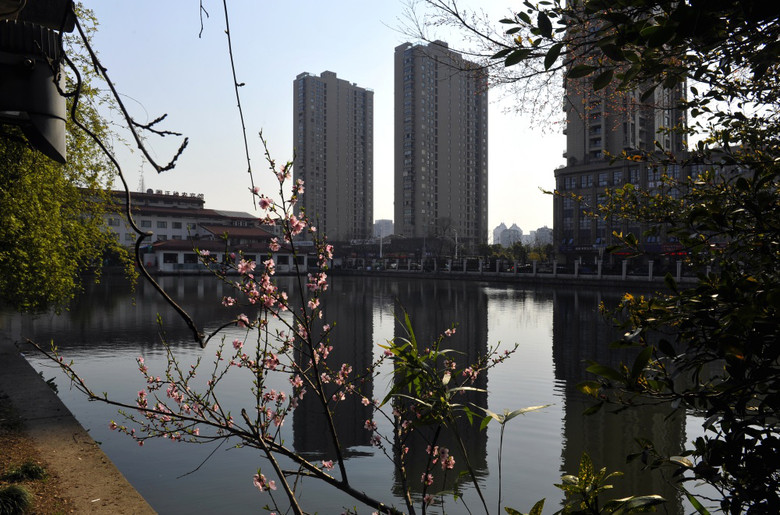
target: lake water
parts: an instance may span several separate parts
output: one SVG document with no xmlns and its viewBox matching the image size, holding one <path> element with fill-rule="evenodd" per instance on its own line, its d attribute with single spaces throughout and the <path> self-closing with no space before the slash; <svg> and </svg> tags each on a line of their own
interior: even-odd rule
<svg viewBox="0 0 780 515">
<path fill-rule="evenodd" d="M 650 438 L 661 452 L 677 455 L 698 427 L 696 419 L 670 415 L 665 407 L 581 416 L 591 402 L 573 388 L 585 378 L 585 360 L 616 364 L 620 358 L 606 348 L 614 334 L 597 313 L 600 302 L 615 303 L 623 292 L 559 287 L 528 288 L 484 282 L 366 277 L 333 277 L 324 300 L 324 321 L 334 323 L 331 359 L 336 363 L 349 362 L 357 370 L 382 354 L 378 345 L 403 334 L 395 318 L 409 312 L 419 341 L 430 341 L 455 322 L 458 331 L 447 343 L 472 359 L 492 347 L 519 348 L 512 358 L 486 375 L 479 384 L 490 393 L 474 398 L 496 412 L 550 403 L 548 408 L 516 418 L 506 427 L 503 461 L 503 504 L 526 512 L 538 499 L 547 498 L 545 512 L 557 511 L 562 495 L 554 485 L 564 473 L 576 473 L 581 454 L 587 450 L 596 466 L 627 473 L 615 482 L 614 496 L 657 493 L 670 500 L 662 512 L 681 513 L 685 510 L 679 495 L 658 472 L 641 471 L 639 463 L 625 464 L 625 455 L 638 450 L 635 438 Z M 160 337 L 160 330 L 185 368 L 197 358 L 212 359 L 218 342 L 214 341 L 201 351 L 184 325 L 151 288 L 141 282 L 133 292 L 122 280 L 107 278 L 101 284 L 90 285 L 70 310 L 59 316 L 22 317 L 14 314 L 0 314 L 0 327 L 14 338 L 28 337 L 42 343 L 53 340 L 94 390 L 131 404 L 144 383 L 134 360 L 141 355 L 154 375 L 163 375 L 166 356 Z M 270 503 L 270 496 L 253 488 L 251 478 L 260 466 L 267 473 L 271 468 L 254 450 L 233 448 L 234 441 L 220 446 L 151 441 L 141 448 L 130 439 L 108 429 L 109 420 L 121 420 L 114 407 L 88 401 L 70 388 L 58 369 L 32 353 L 27 357 L 46 378 L 55 377 L 61 398 L 127 478 L 159 513 L 252 513 Z M 352 483 L 368 493 L 403 508 L 394 467 L 370 442 L 362 423 L 373 416 L 372 409 L 354 401 L 338 411 L 337 425 L 349 456 L 347 464 Z M 228 289 L 209 277 L 163 277 L 162 284 L 207 332 L 237 314 L 218 303 Z M 486 431 L 470 430 L 466 444 L 492 512 L 497 514 L 499 425 L 492 423 Z M 313 460 L 333 459 L 319 416 L 303 401 L 283 427 L 284 441 Z M 355 502 L 312 480 L 302 483 L 301 505 L 310 512 L 337 513 L 355 506 Z M 255 405 L 248 391 L 249 377 L 238 372 L 224 384 L 221 404 L 233 408 Z M 392 365 L 387 364 L 371 387 L 373 396 L 382 399 L 391 381 Z M 472 511 L 482 512 L 473 487 L 468 482 L 457 483 Z M 466 508 L 447 497 L 444 507 L 448 513 L 466 513 Z M 225 332 L 228 342 L 243 334 L 233 327 Z M 294 278 L 281 277 L 278 285 L 288 289 Z M 369 513 L 373 510 L 358 505 L 358 513 Z M 377 417 L 381 431 L 390 426 Z M 155 323 L 159 312 L 163 322 L 162 329 Z M 414 468 L 410 475 L 413 480 L 421 475 Z M 433 486 L 454 488 L 453 482 Z"/>
</svg>

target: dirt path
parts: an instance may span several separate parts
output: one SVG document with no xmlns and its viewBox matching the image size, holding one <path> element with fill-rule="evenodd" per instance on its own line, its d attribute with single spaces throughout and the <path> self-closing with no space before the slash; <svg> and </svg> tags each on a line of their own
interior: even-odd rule
<svg viewBox="0 0 780 515">
<path fill-rule="evenodd" d="M 21 421 L 21 431 L 0 431 L 0 449 L 16 449 L 15 454 L 35 449 L 31 459 L 41 462 L 50 473 L 48 481 L 54 489 L 48 493 L 54 501 L 58 499 L 62 502 L 55 511 L 66 509 L 74 513 L 151 514 L 155 512 L 112 463 L 43 380 L 8 341 L 0 337 L 0 394 L 4 394 L 13 405 L 14 416 Z"/>
</svg>

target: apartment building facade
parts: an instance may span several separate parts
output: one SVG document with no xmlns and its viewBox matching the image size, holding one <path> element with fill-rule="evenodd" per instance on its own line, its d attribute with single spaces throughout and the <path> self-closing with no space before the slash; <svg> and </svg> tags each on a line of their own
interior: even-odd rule
<svg viewBox="0 0 780 515">
<path fill-rule="evenodd" d="M 394 63 L 394 209 L 395 234 L 407 238 L 435 238 L 452 239 L 465 248 L 473 248 L 478 244 L 487 243 L 488 187 L 488 111 L 487 76 L 477 65 L 466 60 L 458 53 L 450 50 L 445 42 L 436 41 L 426 45 L 403 44 L 395 48 Z"/>
<path fill-rule="evenodd" d="M 619 92 L 609 87 L 594 93 L 587 81 L 572 81 L 566 91 L 564 101 L 567 147 L 562 154 L 567 163 L 555 170 L 556 189 L 561 195 L 554 197 L 554 216 L 553 239 L 558 260 L 569 264 L 575 260 L 592 263 L 609 258 L 604 249 L 617 242 L 612 232 L 632 233 L 640 238 L 644 249 L 650 253 L 672 252 L 678 245 L 664 234 L 644 235 L 648 227 L 636 222 L 615 221 L 587 215 L 606 200 L 605 189 L 622 187 L 627 184 L 650 191 L 660 191 L 663 173 L 673 180 L 684 179 L 691 172 L 679 165 L 664 167 L 648 165 L 645 161 L 625 159 L 633 154 L 663 150 L 681 158 L 686 154 L 682 132 L 674 130 L 686 124 L 686 112 L 679 107 L 683 88 L 667 90 L 659 88 L 647 98 L 642 99 L 639 91 Z M 679 196 L 679 191 L 670 188 L 667 194 Z"/>
<path fill-rule="evenodd" d="M 373 91 L 339 78 L 334 72 L 324 71 L 318 76 L 301 72 L 294 81 L 294 180 L 304 180 L 305 191 L 300 204 L 314 225 L 331 241 L 343 241 L 371 238 L 373 228 Z"/>
</svg>

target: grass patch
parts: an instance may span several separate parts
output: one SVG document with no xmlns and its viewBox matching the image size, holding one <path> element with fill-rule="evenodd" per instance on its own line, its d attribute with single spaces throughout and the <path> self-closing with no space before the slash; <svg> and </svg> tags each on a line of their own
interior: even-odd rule
<svg viewBox="0 0 780 515">
<path fill-rule="evenodd" d="M 32 495 L 24 488 L 17 485 L 11 485 L 9 486 L 0 488 L 0 514 L 5 515 L 11 515 L 22 514 L 29 510 L 32 505 Z"/>
<path fill-rule="evenodd" d="M 9 482 L 17 482 L 39 480 L 45 479 L 47 474 L 44 467 L 30 460 L 17 467 L 12 467 L 0 477 L 0 479 Z"/>
</svg>

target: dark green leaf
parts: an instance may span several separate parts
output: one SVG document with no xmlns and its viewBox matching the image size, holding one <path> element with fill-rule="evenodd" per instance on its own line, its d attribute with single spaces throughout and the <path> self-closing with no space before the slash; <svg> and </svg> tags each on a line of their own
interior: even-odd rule
<svg viewBox="0 0 780 515">
<path fill-rule="evenodd" d="M 688 500 L 697 512 L 702 515 L 710 515 L 710 513 L 695 497 L 685 490 L 683 490 Z"/>
<path fill-rule="evenodd" d="M 640 376 L 647 365 L 652 355 L 653 350 L 654 350 L 653 346 L 647 346 L 637 357 L 633 365 L 631 375 L 633 380 L 636 381 Z"/>
<path fill-rule="evenodd" d="M 566 75 L 568 79 L 574 79 L 584 77 L 590 74 L 597 69 L 596 67 L 588 65 L 581 64 L 575 66 L 570 69 Z"/>
<path fill-rule="evenodd" d="M 529 513 L 529 515 L 541 515 L 544 505 L 545 499 L 542 499 L 539 501 L 534 505 Z"/>
<path fill-rule="evenodd" d="M 658 343 L 659 348 L 666 356 L 672 357 L 677 354 L 671 343 L 665 339 L 661 339 Z"/>
<path fill-rule="evenodd" d="M 529 25 L 533 24 L 532 23 L 531 18 L 524 12 L 518 12 L 517 15 L 522 21 Z"/>
<path fill-rule="evenodd" d="M 540 35 L 549 39 L 552 35 L 552 25 L 547 15 L 543 12 L 539 12 L 537 20 L 537 25 L 539 29 Z"/>
<path fill-rule="evenodd" d="M 651 97 L 658 85 L 656 84 L 651 87 L 647 90 L 641 94 L 640 99 L 642 101 L 644 101 Z"/>
<path fill-rule="evenodd" d="M 599 402 L 599 403 L 593 405 L 584 410 L 583 413 L 584 416 L 588 416 L 592 415 L 596 413 L 602 408 L 604 404 L 603 402 Z"/>
<path fill-rule="evenodd" d="M 678 291 L 677 288 L 677 284 L 674 278 L 672 277 L 671 273 L 667 273 L 664 278 L 664 281 L 666 285 L 671 291 L 676 293 Z"/>
<path fill-rule="evenodd" d="M 549 69 L 555 63 L 559 56 L 563 47 L 563 43 L 557 43 L 552 46 L 548 51 L 547 55 L 545 56 L 544 65 L 545 69 Z"/>
<path fill-rule="evenodd" d="M 623 382 L 627 379 L 616 370 L 606 366 L 602 365 L 596 363 L 591 365 L 586 368 L 586 371 L 605 378 Z"/>
<path fill-rule="evenodd" d="M 616 45 L 611 43 L 609 44 L 605 44 L 600 47 L 602 51 L 606 56 L 614 61 L 623 61 L 627 58 L 624 55 L 622 50 Z"/>
<path fill-rule="evenodd" d="M 600 74 L 593 82 L 593 87 L 594 91 L 600 90 L 607 86 L 612 80 L 614 73 L 614 69 L 610 69 Z"/>
<path fill-rule="evenodd" d="M 525 59 L 530 55 L 531 49 L 519 48 L 510 53 L 507 57 L 504 64 L 506 68 L 514 65 L 520 62 Z"/>
</svg>

